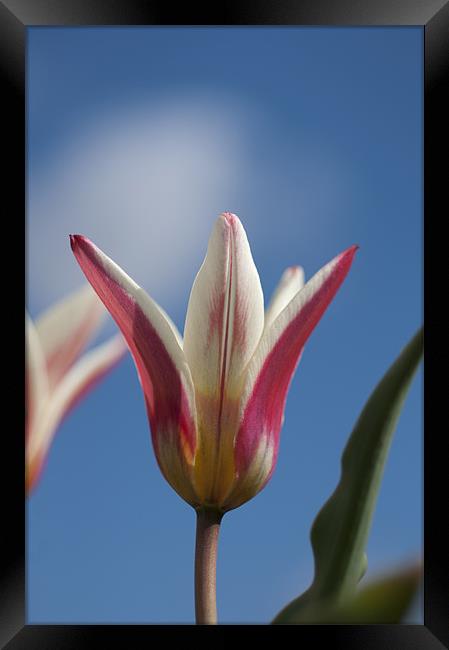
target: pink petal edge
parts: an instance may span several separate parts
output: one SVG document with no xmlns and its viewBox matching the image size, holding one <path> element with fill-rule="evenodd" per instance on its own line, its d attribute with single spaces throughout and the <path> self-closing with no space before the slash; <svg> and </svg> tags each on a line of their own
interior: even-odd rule
<svg viewBox="0 0 449 650">
<path fill-rule="evenodd" d="M 271 469 L 267 475 L 263 485 L 268 482 L 276 464 L 279 442 L 279 437 L 288 389 L 305 343 L 337 292 L 349 271 L 356 251 L 359 247 L 354 245 L 343 252 L 316 274 L 295 297 L 290 304 L 300 300 L 299 295 L 307 290 L 307 285 L 315 279 L 322 270 L 333 264 L 329 274 L 314 289 L 289 321 L 286 315 L 281 314 L 271 327 L 276 328 L 282 320 L 283 328 L 261 363 L 247 399 L 235 443 L 235 458 L 238 471 L 243 474 L 251 462 L 262 436 L 267 436 L 273 448 L 273 459 Z"/>
<path fill-rule="evenodd" d="M 81 235 L 70 235 L 70 241 L 73 252 L 84 273 L 120 328 L 133 356 L 144 393 L 155 452 L 161 471 L 172 485 L 160 451 L 176 446 L 182 464 L 193 462 L 196 446 L 196 428 L 193 397 L 186 392 L 187 388 L 193 389 L 187 364 L 174 332 L 155 302 L 111 260 L 87 238 Z M 150 321 L 149 311 L 153 317 Z"/>
</svg>

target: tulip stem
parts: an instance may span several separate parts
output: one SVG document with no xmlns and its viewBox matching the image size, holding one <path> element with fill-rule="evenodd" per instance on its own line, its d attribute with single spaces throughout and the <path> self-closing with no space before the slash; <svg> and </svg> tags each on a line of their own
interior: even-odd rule
<svg viewBox="0 0 449 650">
<path fill-rule="evenodd" d="M 195 607 L 197 624 L 217 624 L 216 592 L 216 567 L 218 540 L 221 520 L 223 515 L 220 511 L 214 509 L 202 508 L 197 510 L 196 546 L 195 553 Z"/>
</svg>

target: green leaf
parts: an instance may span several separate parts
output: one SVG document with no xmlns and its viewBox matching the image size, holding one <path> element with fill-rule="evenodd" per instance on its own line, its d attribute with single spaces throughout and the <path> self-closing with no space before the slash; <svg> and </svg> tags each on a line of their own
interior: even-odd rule
<svg viewBox="0 0 449 650">
<path fill-rule="evenodd" d="M 350 597 L 340 606 L 331 601 L 309 602 L 307 612 L 307 624 L 395 624 L 400 623 L 410 607 L 414 598 L 417 594 L 422 575 L 422 567 L 419 563 L 396 571 L 386 576 L 379 577 L 369 582 Z M 292 621 L 282 621 L 287 623 Z"/>
<path fill-rule="evenodd" d="M 278 623 L 308 622 L 319 614 L 320 610 L 341 606 L 354 595 L 356 588 L 366 569 L 367 562 L 365 552 L 370 526 L 388 452 L 403 403 L 422 356 L 423 348 L 423 332 L 422 327 L 404 349 L 377 386 L 369 398 L 357 421 L 343 453 L 340 480 L 334 492 L 317 515 L 311 530 L 311 540 L 315 563 L 315 574 L 313 583 L 306 592 L 294 600 L 279 613 L 273 622 Z"/>
<path fill-rule="evenodd" d="M 340 624 L 399 624 L 410 607 L 417 593 L 422 576 L 422 566 L 418 564 L 378 579 L 369 583 L 343 605 L 326 616 L 326 622 Z"/>
</svg>

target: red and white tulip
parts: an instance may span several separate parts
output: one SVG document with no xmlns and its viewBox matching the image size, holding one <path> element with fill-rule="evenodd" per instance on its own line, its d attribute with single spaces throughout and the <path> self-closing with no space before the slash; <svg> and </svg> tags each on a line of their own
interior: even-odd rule
<svg viewBox="0 0 449 650">
<path fill-rule="evenodd" d="M 34 322 L 26 313 L 26 421 L 25 425 L 26 445 L 26 488 L 29 493 L 35 486 L 40 476 L 56 431 L 62 420 L 69 411 L 126 353 L 127 347 L 121 335 L 116 336 L 81 356 L 84 349 L 102 324 L 106 311 L 91 287 L 87 285 L 50 308 Z"/>
<path fill-rule="evenodd" d="M 288 388 L 306 341 L 348 273 L 357 247 L 352 246 L 333 259 L 305 284 L 302 269 L 294 266 L 286 270 L 266 311 L 259 277 L 242 224 L 235 214 L 222 213 L 215 223 L 205 259 L 194 281 L 189 301 L 183 338 L 165 312 L 118 266 L 88 239 L 80 235 L 71 236 L 72 249 L 85 275 L 119 326 L 133 356 L 144 394 L 156 457 L 162 473 L 177 493 L 195 508 L 209 507 L 224 512 L 237 507 L 253 497 L 266 485 L 275 467 Z"/>
</svg>

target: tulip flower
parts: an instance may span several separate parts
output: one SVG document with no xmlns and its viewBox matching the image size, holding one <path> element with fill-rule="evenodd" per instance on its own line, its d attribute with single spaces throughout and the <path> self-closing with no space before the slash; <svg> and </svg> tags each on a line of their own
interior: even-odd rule
<svg viewBox="0 0 449 650">
<path fill-rule="evenodd" d="M 26 421 L 25 425 L 26 445 L 26 488 L 28 494 L 35 487 L 42 471 L 58 426 L 70 410 L 126 353 L 127 347 L 121 335 L 117 335 L 80 357 L 85 347 L 101 325 L 107 312 L 91 287 L 87 285 L 50 308 L 34 322 L 26 313 Z"/>
<path fill-rule="evenodd" d="M 197 510 L 196 581 L 197 622 L 216 622 L 215 587 L 216 546 L 220 521 L 224 513 L 241 505 L 253 497 L 267 484 L 275 468 L 287 391 L 305 343 L 348 273 L 357 247 L 352 246 L 333 259 L 303 286 L 303 272 L 298 266 L 286 270 L 266 312 L 261 285 L 243 226 L 236 215 L 226 212 L 219 216 L 213 229 L 206 256 L 193 284 L 187 311 L 183 338 L 165 312 L 130 277 L 87 238 L 80 235 L 71 235 L 72 250 L 85 275 L 119 326 L 133 356 L 144 395 L 156 458 L 163 475 L 178 494 Z"/>
</svg>

